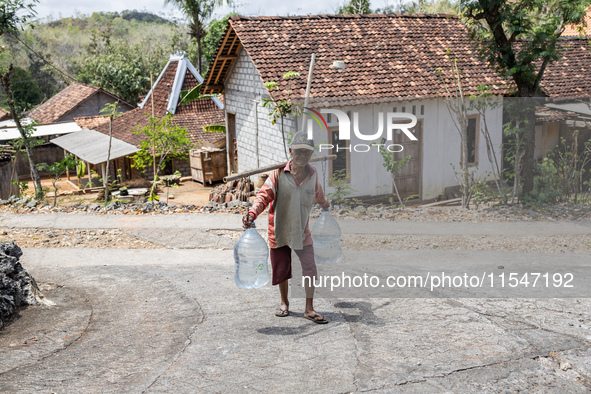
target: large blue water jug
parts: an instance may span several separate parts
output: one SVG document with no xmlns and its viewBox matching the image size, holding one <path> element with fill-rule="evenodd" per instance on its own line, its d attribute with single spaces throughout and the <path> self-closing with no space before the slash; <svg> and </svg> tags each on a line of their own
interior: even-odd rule
<svg viewBox="0 0 591 394">
<path fill-rule="evenodd" d="M 246 230 L 236 243 L 234 247 L 235 271 L 235 283 L 240 288 L 260 288 L 269 282 L 269 274 L 267 262 L 268 256 L 268 247 L 266 242 L 260 234 L 256 230 L 254 226 Z"/>
<path fill-rule="evenodd" d="M 341 239 L 341 230 L 336 220 L 332 217 L 328 211 L 323 211 L 314 224 L 311 231 L 316 262 L 322 264 L 334 264 L 342 258 Z"/>
</svg>

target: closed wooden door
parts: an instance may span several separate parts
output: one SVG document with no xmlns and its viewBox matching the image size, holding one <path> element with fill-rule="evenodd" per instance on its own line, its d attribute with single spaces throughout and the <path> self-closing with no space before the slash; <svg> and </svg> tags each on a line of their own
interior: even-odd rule
<svg viewBox="0 0 591 394">
<path fill-rule="evenodd" d="M 396 185 L 400 194 L 401 198 L 421 198 L 421 184 L 422 162 L 422 122 L 420 119 L 417 124 L 411 131 L 417 137 L 417 141 L 410 140 L 403 132 L 398 133 L 394 133 L 394 143 L 400 145 L 404 148 L 401 152 L 393 153 L 395 160 L 401 160 L 407 156 L 411 156 L 410 160 L 397 175 L 395 178 Z"/>
<path fill-rule="evenodd" d="M 228 151 L 229 163 L 229 173 L 238 173 L 238 156 L 236 141 L 236 115 L 232 113 L 227 113 L 228 126 L 227 130 L 228 136 L 229 146 L 227 146 Z"/>
</svg>

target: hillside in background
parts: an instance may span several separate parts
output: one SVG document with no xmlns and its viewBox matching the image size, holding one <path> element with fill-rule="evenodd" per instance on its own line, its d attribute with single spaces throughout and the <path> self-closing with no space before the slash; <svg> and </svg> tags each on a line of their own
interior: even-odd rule
<svg viewBox="0 0 591 394">
<path fill-rule="evenodd" d="M 150 89 L 150 73 L 155 80 L 167 61 L 170 54 L 181 51 L 186 52 L 191 62 L 196 63 L 198 46 L 188 38 L 186 25 L 175 23 L 148 12 L 130 10 L 121 12 L 99 12 L 78 17 L 36 22 L 20 34 L 18 38 L 5 35 L 0 38 L 0 42 L 10 48 L 17 71 L 13 80 L 13 89 L 22 107 L 30 108 L 50 98 L 74 80 L 102 87 L 131 103 L 135 103 Z M 212 33 L 204 47 L 204 56 L 207 64 L 225 26 L 225 21 L 212 21 Z"/>
</svg>

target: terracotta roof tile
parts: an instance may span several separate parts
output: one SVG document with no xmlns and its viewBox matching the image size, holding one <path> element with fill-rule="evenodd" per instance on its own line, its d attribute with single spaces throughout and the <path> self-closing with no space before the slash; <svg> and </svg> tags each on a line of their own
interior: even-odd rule
<svg viewBox="0 0 591 394">
<path fill-rule="evenodd" d="M 203 141 L 213 142 L 219 139 L 224 133 L 206 133 L 203 126 L 214 125 L 225 125 L 225 120 L 223 111 L 219 109 L 210 98 L 197 100 L 203 103 L 199 104 L 200 111 L 187 111 L 182 113 L 178 113 L 173 116 L 173 122 L 181 127 L 186 128 L 192 141 L 196 143 Z M 123 114 L 113 122 L 113 137 L 139 147 L 142 135 L 134 134 L 133 130 L 136 126 L 143 127 L 149 125 L 149 117 L 151 113 L 151 109 L 147 108 L 137 108 Z M 96 130 L 105 134 L 109 134 L 109 126 L 108 122 L 97 127 Z M 156 114 L 160 117 L 166 114 Z"/>
<path fill-rule="evenodd" d="M 317 53 L 310 99 L 310 105 L 320 106 L 358 104 L 441 96 L 443 89 L 437 68 L 442 68 L 445 80 L 450 84 L 453 76 L 449 70 L 449 55 L 458 59 L 458 68 L 462 71 L 464 92 L 468 95 L 477 93 L 476 88 L 481 85 L 493 86 L 493 94 L 511 94 L 513 82 L 504 80 L 483 61 L 479 60 L 477 52 L 470 41 L 465 26 L 457 17 L 446 15 L 320 15 L 297 17 L 232 17 L 226 32 L 218 45 L 216 57 L 206 77 L 205 92 L 218 92 L 232 65 L 230 59 L 242 45 L 255 65 L 263 82 L 276 80 L 284 90 L 288 86 L 281 76 L 289 70 L 298 71 L 301 76 L 295 79 L 292 98 L 303 97 L 311 54 Z M 565 49 L 560 60 L 549 65 L 541 85 L 542 90 L 552 97 L 585 97 L 591 95 L 591 50 L 584 39 L 564 39 Z M 333 60 L 344 60 L 347 67 L 341 73 L 331 67 Z M 232 42 L 236 35 L 238 44 Z"/>
<path fill-rule="evenodd" d="M 536 105 L 536 120 L 539 122 L 556 122 L 565 120 L 574 117 L 578 117 L 578 114 L 570 111 L 567 111 L 550 108 L 546 106 L 542 105 Z"/>
<path fill-rule="evenodd" d="M 89 98 L 98 92 L 102 92 L 115 98 L 116 97 L 100 88 L 76 82 L 74 82 L 47 101 L 34 108 L 28 115 L 42 124 L 46 124 L 55 122 L 75 108 L 81 103 Z M 129 108 L 134 108 L 131 104 L 125 103 Z"/>
<path fill-rule="evenodd" d="M 573 39 L 560 40 L 564 48 L 560 60 L 550 63 L 545 72 L 544 77 L 540 85 L 541 89 L 550 97 L 591 97 L 591 49 L 585 39 Z"/>
<path fill-rule="evenodd" d="M 583 24 L 579 25 L 567 25 L 561 36 L 564 37 L 579 37 L 580 33 L 579 28 L 580 26 L 582 29 L 582 33 L 590 36 L 591 30 L 591 6 L 587 8 L 586 13 Z"/>
<path fill-rule="evenodd" d="M 105 123 L 108 123 L 108 119 L 107 117 L 98 115 L 99 116 L 92 116 L 80 117 L 74 118 L 74 120 L 78 126 L 79 126 L 84 129 L 84 128 L 89 129 L 94 129 L 101 125 Z"/>
<path fill-rule="evenodd" d="M 56 121 L 65 114 L 77 106 L 81 102 L 85 100 L 100 90 L 100 88 L 83 84 L 74 81 L 73 83 L 55 95 L 47 101 L 39 105 L 32 110 L 29 116 L 43 124 L 52 123 Z"/>
<path fill-rule="evenodd" d="M 438 97 L 441 90 L 441 82 L 436 68 L 448 69 L 447 50 L 458 59 L 458 66 L 463 71 L 464 87 L 467 94 L 475 93 L 478 86 L 484 84 L 494 87 L 493 93 L 504 94 L 507 84 L 484 62 L 480 61 L 472 44 L 469 40 L 466 28 L 458 18 L 446 15 L 357 15 L 327 16 L 322 15 L 301 17 L 232 17 L 230 23 L 246 52 L 250 55 L 263 81 L 277 81 L 284 90 L 288 83 L 282 79 L 282 74 L 290 70 L 299 72 L 302 76 L 295 81 L 294 96 L 303 96 L 305 92 L 306 78 L 312 53 L 317 53 L 311 93 L 311 97 L 368 99 L 393 98 L 421 98 Z M 331 67 L 334 60 L 344 60 L 347 68 L 341 72 Z"/>
<path fill-rule="evenodd" d="M 186 128 L 189 133 L 191 140 L 195 143 L 202 141 L 214 142 L 219 139 L 222 133 L 205 133 L 203 127 L 210 125 L 225 125 L 224 111 L 219 109 L 212 99 L 206 98 L 194 101 L 186 106 L 178 107 L 172 121 L 182 127 Z M 136 108 L 123 114 L 113 122 L 113 137 L 129 143 L 139 147 L 141 136 L 132 132 L 135 126 L 143 127 L 149 124 L 149 117 L 152 112 L 152 101 L 150 96 L 143 108 Z M 164 117 L 167 113 L 168 100 L 171 93 L 178 64 L 178 61 L 171 61 L 163 72 L 162 77 L 155 86 L 153 90 L 154 106 L 154 115 L 158 117 Z M 190 89 L 198 84 L 197 80 L 188 69 L 182 86 L 183 90 Z M 110 133 L 108 121 L 95 129 L 106 134 Z"/>
</svg>

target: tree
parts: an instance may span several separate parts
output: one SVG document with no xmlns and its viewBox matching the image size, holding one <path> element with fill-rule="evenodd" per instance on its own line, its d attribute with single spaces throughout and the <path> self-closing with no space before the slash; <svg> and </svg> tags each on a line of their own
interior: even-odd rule
<svg viewBox="0 0 591 394">
<path fill-rule="evenodd" d="M 5 33 L 15 33 L 21 29 L 23 25 L 36 15 L 34 7 L 38 0 L 32 0 L 28 1 L 20 0 L 3 0 L 0 6 L 0 37 Z"/>
<path fill-rule="evenodd" d="M 442 68 L 437 69 L 447 96 L 444 100 L 449 113 L 454 125 L 459 132 L 461 144 L 461 158 L 460 165 L 461 169 L 460 178 L 456 177 L 458 181 L 462 195 L 462 208 L 469 208 L 471 198 L 474 191 L 472 187 L 471 176 L 469 169 L 468 128 L 468 112 L 469 106 L 468 99 L 465 95 L 462 83 L 461 72 L 458 67 L 456 58 L 450 59 L 450 68 L 453 80 L 453 83 L 449 86 L 444 77 Z M 449 49 L 446 54 L 450 55 Z"/>
<path fill-rule="evenodd" d="M 157 75 L 164 66 L 166 61 L 165 50 L 160 46 L 149 47 L 141 44 L 131 44 L 119 41 L 113 42 L 103 37 L 106 43 L 101 44 L 101 39 L 95 36 L 95 40 L 88 48 L 89 55 L 81 59 L 78 65 L 79 69 L 77 79 L 80 82 L 98 86 L 108 91 L 130 103 L 137 103 L 142 95 L 150 88 L 150 80 L 149 76 L 151 71 Z M 146 61 L 146 59 L 154 59 L 154 61 Z"/>
<path fill-rule="evenodd" d="M 215 8 L 224 4 L 230 4 L 232 0 L 165 0 L 163 4 L 175 6 L 182 11 L 189 20 L 189 31 L 188 33 L 191 38 L 197 40 L 198 50 L 198 70 L 201 75 L 202 73 L 202 40 L 207 34 L 205 27 L 205 23 L 208 18 L 210 18 Z"/>
<path fill-rule="evenodd" d="M 30 109 L 41 102 L 43 97 L 43 94 L 39 86 L 29 71 L 18 67 L 13 67 L 13 71 L 11 79 L 11 85 L 12 91 L 16 105 L 24 110 Z"/>
<path fill-rule="evenodd" d="M 288 87 L 285 98 L 280 98 L 273 94 L 273 90 L 279 90 L 278 84 L 274 81 L 265 82 L 264 85 L 268 90 L 270 97 L 269 99 L 263 99 L 263 107 L 270 107 L 271 111 L 269 115 L 273 126 L 279 118 L 280 118 L 282 138 L 284 146 L 284 152 L 287 160 L 289 160 L 289 156 L 287 152 L 286 134 L 284 128 L 284 118 L 290 115 L 297 116 L 302 112 L 300 108 L 292 103 L 291 98 L 293 87 L 293 78 L 301 77 L 299 73 L 293 71 L 289 71 L 283 75 L 283 79 L 288 80 Z"/>
<path fill-rule="evenodd" d="M 1 84 L 3 88 L 6 99 L 6 102 L 10 110 L 11 116 L 15 123 L 20 134 L 27 154 L 27 158 L 30 166 L 31 173 L 35 186 L 35 195 L 37 199 L 41 199 L 43 196 L 43 192 L 40 179 L 32 154 L 32 150 L 34 143 L 31 136 L 34 129 L 32 125 L 26 126 L 22 125 L 21 120 L 23 117 L 21 110 L 17 106 L 11 88 L 11 80 L 13 69 L 12 64 L 10 64 L 7 71 L 2 73 L 0 77 Z"/>
<path fill-rule="evenodd" d="M 118 103 L 107 103 L 103 109 L 100 112 L 104 114 L 104 116 L 109 118 L 109 143 L 107 156 L 106 169 L 103 175 L 103 182 L 104 190 L 105 202 L 108 202 L 110 198 L 110 195 L 108 187 L 108 182 L 110 162 L 112 139 L 112 124 L 115 119 L 120 115 Z"/>
<path fill-rule="evenodd" d="M 58 189 L 57 182 L 62 175 L 69 169 L 74 169 L 78 164 L 78 160 L 75 159 L 74 155 L 68 153 L 61 162 L 56 162 L 50 165 L 46 163 L 41 163 L 37 164 L 37 168 L 41 171 L 46 171 L 52 174 L 54 177 L 52 181 L 52 184 L 54 188 L 54 206 L 58 205 L 57 204 L 57 199 Z"/>
<path fill-rule="evenodd" d="M 341 15 L 344 14 L 368 14 L 372 13 L 370 6 L 370 0 L 351 0 L 338 9 L 337 14 Z"/>
<path fill-rule="evenodd" d="M 591 4 L 591 0 L 462 0 L 463 16 L 466 19 L 471 38 L 477 42 L 480 57 L 486 60 L 501 76 L 512 80 L 515 85 L 515 96 L 531 98 L 539 93 L 539 87 L 545 71 L 550 63 L 559 59 L 561 52 L 564 48 L 558 41 L 567 24 L 580 24 L 585 16 L 585 9 Z M 533 190 L 534 181 L 535 113 L 533 100 L 528 100 L 522 105 L 524 122 L 523 139 L 525 146 L 522 169 L 523 178 L 522 197 Z"/>
<path fill-rule="evenodd" d="M 156 164 L 157 171 L 155 175 L 155 180 L 159 172 L 165 168 L 166 164 L 174 158 L 186 158 L 193 144 L 186 129 L 178 126 L 173 122 L 172 115 L 169 114 L 162 118 L 149 116 L 149 125 L 142 127 L 137 126 L 133 128 L 134 134 L 138 134 L 144 137 L 140 143 L 140 151 L 133 156 L 133 162 L 132 167 L 144 171 L 146 167 Z"/>
<path fill-rule="evenodd" d="M 40 199 L 43 195 L 40 178 L 32 156 L 32 140 L 30 136 L 33 130 L 31 127 L 23 127 L 20 121 L 22 117 L 21 111 L 17 106 L 12 90 L 11 81 L 13 73 L 13 65 L 10 59 L 6 68 L 5 64 L 8 57 L 3 46 L 0 50 L 0 60 L 2 64 L 0 66 L 0 82 L 3 88 L 6 98 L 6 102 L 10 110 L 12 118 L 15 122 L 25 146 L 36 191 L 36 198 Z M 15 34 L 23 27 L 21 26 L 36 14 L 33 8 L 37 0 L 32 0 L 28 3 L 22 0 L 4 0 L 0 7 L 0 36 L 6 33 L 11 34 Z"/>
<path fill-rule="evenodd" d="M 378 150 L 382 158 L 382 165 L 387 171 L 391 173 L 392 179 L 392 194 L 396 194 L 397 197 L 402 208 L 406 208 L 405 207 L 404 203 L 398 191 L 396 182 L 395 178 L 403 169 L 406 165 L 411 159 L 410 155 L 406 156 L 400 160 L 396 160 L 393 153 L 388 151 L 387 149 L 382 149 L 378 145 Z M 393 195 L 390 202 L 393 203 Z"/>
<path fill-rule="evenodd" d="M 459 11 L 460 4 L 460 0 L 436 0 L 432 1 L 426 0 L 415 0 L 405 5 L 405 14 L 448 14 L 457 15 Z"/>
<path fill-rule="evenodd" d="M 227 27 L 229 18 L 236 15 L 236 13 L 231 13 L 218 20 L 215 19 L 210 21 L 207 26 L 207 33 L 202 41 L 202 57 L 204 72 L 208 69 L 210 63 L 213 59 L 216 53 L 218 44 L 223 34 Z M 198 53 L 195 57 L 196 62 L 198 62 Z"/>
<path fill-rule="evenodd" d="M 488 159 L 491 165 L 492 173 L 495 183 L 498 195 L 501 200 L 504 204 L 508 203 L 508 195 L 503 192 L 502 183 L 501 169 L 489 129 L 487 119 L 487 110 L 497 108 L 502 104 L 495 99 L 489 91 L 493 88 L 482 85 L 477 88 L 479 94 L 471 96 L 472 105 L 470 107 L 471 110 L 476 110 L 478 113 L 482 122 L 481 132 L 484 137 L 486 145 Z"/>
</svg>

